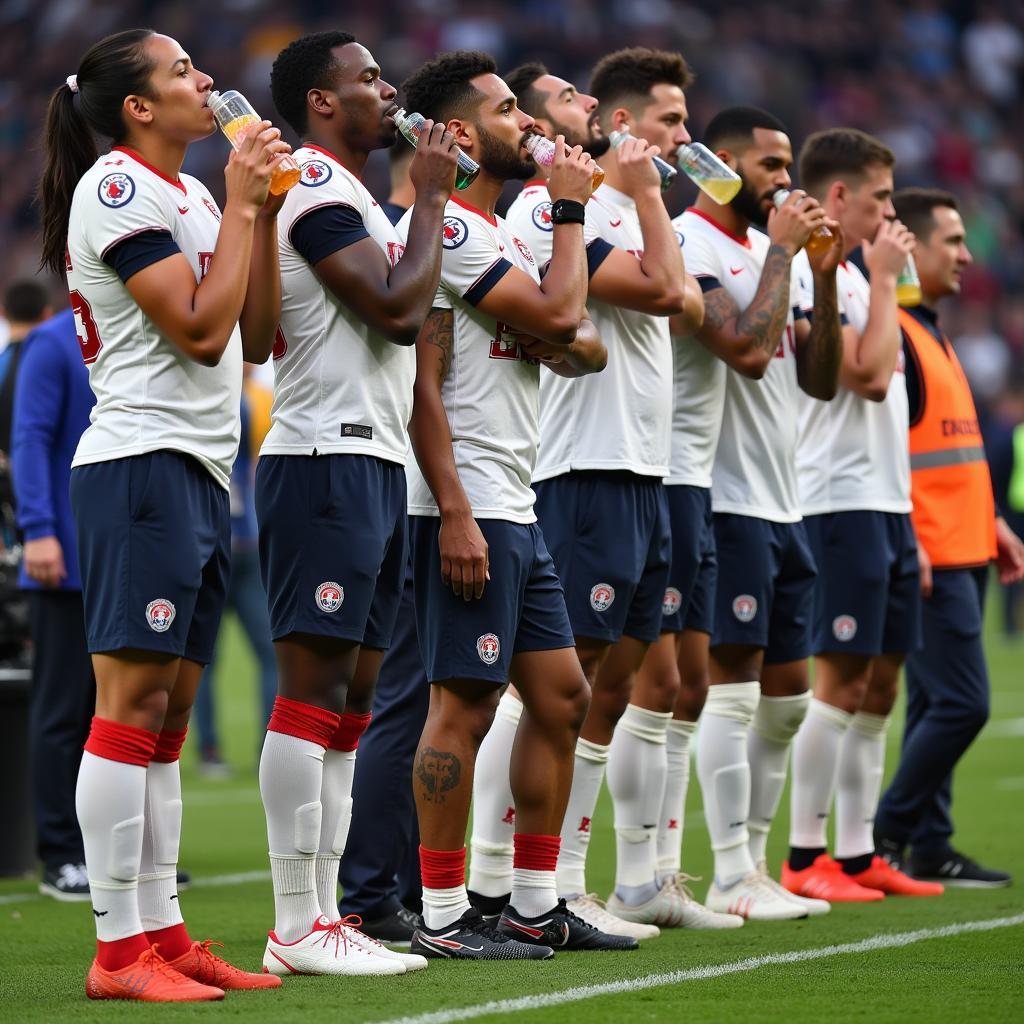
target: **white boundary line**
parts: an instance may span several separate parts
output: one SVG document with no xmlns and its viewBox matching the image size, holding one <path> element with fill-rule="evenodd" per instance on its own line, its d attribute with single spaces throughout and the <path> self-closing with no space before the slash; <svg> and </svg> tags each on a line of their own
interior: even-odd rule
<svg viewBox="0 0 1024 1024">
<path fill-rule="evenodd" d="M 471 1006 L 390 1019 L 376 1024 L 444 1024 L 497 1014 L 506 1014 L 572 1003 L 600 996 L 633 992 L 692 981 L 710 980 L 732 974 L 747 972 L 774 965 L 786 965 L 852 953 L 867 953 L 906 946 L 927 940 L 1024 925 L 1024 913 L 1013 916 L 989 919 L 900 933 L 882 933 L 857 942 L 762 955 L 725 963 L 709 965 L 595 985 L 576 987 L 557 992 L 536 994 L 513 999 L 497 1000 Z"/>
</svg>

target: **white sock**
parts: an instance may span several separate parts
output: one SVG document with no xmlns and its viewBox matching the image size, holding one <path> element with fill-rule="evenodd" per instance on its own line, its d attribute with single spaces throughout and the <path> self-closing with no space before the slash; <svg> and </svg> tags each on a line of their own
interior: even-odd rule
<svg viewBox="0 0 1024 1024">
<path fill-rule="evenodd" d="M 714 853 L 715 877 L 720 886 L 727 887 L 755 869 L 749 851 L 747 821 L 749 815 L 751 782 L 747 750 L 748 731 L 760 698 L 759 682 L 712 684 L 700 720 L 700 733 L 697 752 L 697 771 L 703 794 L 705 816 Z"/>
<path fill-rule="evenodd" d="M 338 881 L 341 856 L 344 852 L 352 816 L 352 790 L 357 752 L 336 750 L 329 748 L 324 751 L 323 775 L 320 798 L 322 813 L 319 845 L 316 857 L 316 880 L 319 906 L 322 914 L 332 921 L 339 920 L 338 903 Z"/>
<path fill-rule="evenodd" d="M 667 771 L 663 800 L 658 823 L 657 846 L 657 865 L 659 881 L 666 876 L 678 874 L 681 869 L 681 849 L 683 838 L 686 797 L 690 773 L 690 746 L 697 723 L 673 719 L 668 724 L 666 739 L 666 751 Z"/>
<path fill-rule="evenodd" d="M 461 885 L 452 888 L 438 889 L 423 888 L 422 893 L 424 925 L 428 928 L 434 930 L 447 927 L 459 919 L 470 907 L 466 886 Z"/>
<path fill-rule="evenodd" d="M 146 771 L 146 802 L 138 897 L 140 914 L 144 929 L 149 932 L 181 924 L 183 919 L 177 894 L 177 867 L 182 815 L 179 761 L 167 763 L 152 761 Z"/>
<path fill-rule="evenodd" d="M 836 800 L 836 834 L 835 853 L 837 858 L 851 858 L 871 853 L 874 849 L 873 826 L 883 777 L 889 717 L 861 711 L 855 714 L 844 738 L 839 760 Z"/>
<path fill-rule="evenodd" d="M 536 917 L 552 910 L 556 906 L 558 901 L 555 872 L 534 870 L 522 868 L 514 868 L 513 872 L 510 904 L 520 914 L 526 917 Z"/>
<path fill-rule="evenodd" d="M 835 791 L 840 751 L 853 715 L 818 699 L 812 699 L 806 717 L 793 742 L 790 841 L 792 847 L 814 849 L 826 847 L 828 819 Z"/>
<path fill-rule="evenodd" d="M 76 788 L 76 810 L 83 839 L 97 938 L 107 943 L 141 934 L 144 930 L 139 913 L 138 883 L 143 839 L 147 768 L 124 763 L 83 752 Z"/>
<path fill-rule="evenodd" d="M 523 708 L 521 701 L 506 691 L 499 702 L 493 722 L 480 747 L 476 762 L 473 792 L 473 820 L 471 841 L 468 890 L 489 897 L 505 896 L 512 890 L 513 868 L 514 803 L 509 778 L 511 753 Z"/>
<path fill-rule="evenodd" d="M 672 713 L 651 711 L 629 703 L 615 729 L 609 753 L 607 779 L 614 806 L 616 841 L 616 896 L 634 906 L 645 902 L 657 895 L 656 874 L 656 836 L 667 771 L 666 754 L 666 733 Z"/>
<path fill-rule="evenodd" d="M 811 698 L 809 691 L 798 695 L 783 697 L 761 697 L 748 738 L 748 754 L 751 782 L 750 814 L 748 826 L 750 835 L 749 846 L 751 858 L 756 865 L 765 859 L 768 836 L 785 785 L 788 757 L 792 741 L 804 718 Z"/>
<path fill-rule="evenodd" d="M 560 897 L 570 899 L 586 893 L 585 868 L 591 825 L 609 755 L 609 746 L 593 743 L 580 737 L 576 746 L 572 786 L 563 825 L 557 871 L 557 890 Z"/>
<path fill-rule="evenodd" d="M 321 912 L 317 889 L 315 860 L 320 838 L 322 815 L 321 796 L 325 749 L 320 744 L 275 731 L 267 731 L 259 767 L 260 790 L 266 815 L 275 906 L 275 933 L 282 942 L 292 942 L 308 934 Z"/>
</svg>

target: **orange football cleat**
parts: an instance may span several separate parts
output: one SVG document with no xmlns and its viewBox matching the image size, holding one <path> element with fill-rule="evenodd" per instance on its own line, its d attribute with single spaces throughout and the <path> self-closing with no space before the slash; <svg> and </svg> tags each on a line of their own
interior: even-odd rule
<svg viewBox="0 0 1024 1024">
<path fill-rule="evenodd" d="M 849 876 L 860 885 L 880 890 L 889 895 L 928 896 L 943 895 L 944 887 L 941 883 L 916 880 L 894 867 L 882 857 L 875 855 L 870 866 L 865 871 Z"/>
<path fill-rule="evenodd" d="M 106 971 L 95 959 L 86 979 L 86 995 L 92 999 L 114 999 L 153 1002 L 181 1002 L 222 1000 L 225 992 L 220 988 L 199 983 L 176 970 L 160 957 L 155 948 L 150 947 L 141 954 L 135 962 L 117 971 Z"/>
<path fill-rule="evenodd" d="M 195 941 L 187 952 L 169 963 L 172 968 L 196 982 L 226 990 L 270 989 L 281 986 L 280 977 L 264 973 L 252 973 L 241 970 L 211 952 L 210 946 L 215 945 L 223 948 L 223 944 L 212 940 L 206 940 L 202 942 Z"/>
<path fill-rule="evenodd" d="M 783 864 L 781 883 L 787 890 L 800 896 L 836 902 L 871 902 L 883 900 L 886 894 L 878 889 L 864 887 L 843 872 L 842 867 L 827 854 L 820 854 L 811 866 L 799 871 L 792 870 L 787 861 Z"/>
</svg>

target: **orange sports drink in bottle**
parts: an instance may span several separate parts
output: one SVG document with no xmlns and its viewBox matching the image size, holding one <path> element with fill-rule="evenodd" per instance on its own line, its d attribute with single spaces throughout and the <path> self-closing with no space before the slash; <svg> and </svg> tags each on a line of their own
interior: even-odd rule
<svg viewBox="0 0 1024 1024">
<path fill-rule="evenodd" d="M 211 92 L 208 104 L 221 130 L 234 148 L 238 149 L 243 131 L 248 125 L 260 123 L 262 120 L 245 97 L 235 89 L 221 93 L 216 91 Z M 301 170 L 293 155 L 285 155 L 280 161 L 272 176 L 269 190 L 272 195 L 282 195 L 300 182 Z"/>
<path fill-rule="evenodd" d="M 809 255 L 816 256 L 828 249 L 832 244 L 834 237 L 831 231 L 826 226 L 822 225 L 811 234 L 806 244 L 805 248 Z M 784 204 L 791 194 L 790 190 L 784 189 L 778 189 L 771 198 L 777 209 Z"/>
</svg>

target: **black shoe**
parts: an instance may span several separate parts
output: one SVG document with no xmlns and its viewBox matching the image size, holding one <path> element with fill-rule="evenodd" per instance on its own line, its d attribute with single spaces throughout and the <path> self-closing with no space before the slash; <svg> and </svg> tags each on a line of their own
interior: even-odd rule
<svg viewBox="0 0 1024 1024">
<path fill-rule="evenodd" d="M 84 864 L 67 863 L 56 868 L 46 868 L 38 888 L 40 893 L 64 902 L 85 902 L 90 900 L 90 888 L 86 869 Z"/>
<path fill-rule="evenodd" d="M 531 918 L 518 914 L 510 903 L 505 909 L 501 916 L 498 928 L 500 932 L 527 943 L 542 943 L 546 946 L 568 950 L 635 950 L 640 945 L 636 939 L 628 936 L 604 933 L 568 910 L 564 899 L 559 899 L 555 909 L 545 914 Z"/>
<path fill-rule="evenodd" d="M 191 885 L 192 881 L 192 877 L 190 873 L 184 870 L 179 868 L 176 873 L 176 886 L 178 891 L 186 891 Z"/>
<path fill-rule="evenodd" d="M 393 946 L 409 946 L 415 930 L 423 925 L 421 917 L 404 907 L 399 907 L 395 912 L 371 921 L 364 921 L 358 930 L 381 943 Z"/>
<path fill-rule="evenodd" d="M 554 951 L 550 947 L 517 941 L 485 922 L 483 917 L 477 909 L 471 908 L 464 913 L 460 919 L 448 927 L 435 930 L 422 926 L 415 931 L 409 951 L 431 958 L 444 958 L 466 960 L 546 960 L 554 957 Z"/>
<path fill-rule="evenodd" d="M 510 894 L 496 897 L 489 897 L 469 890 L 467 894 L 472 906 L 479 910 L 487 923 L 493 926 L 497 925 L 502 913 L 509 902 Z"/>
<path fill-rule="evenodd" d="M 897 871 L 902 871 L 904 867 L 905 844 L 888 838 L 875 832 L 874 839 L 876 853 Z"/>
<path fill-rule="evenodd" d="M 1009 873 L 985 868 L 963 854 L 951 850 L 940 857 L 928 860 L 918 857 L 912 856 L 909 862 L 908 869 L 910 875 L 918 880 L 940 882 L 948 887 L 979 888 L 999 888 L 1011 885 L 1011 877 Z"/>
</svg>

